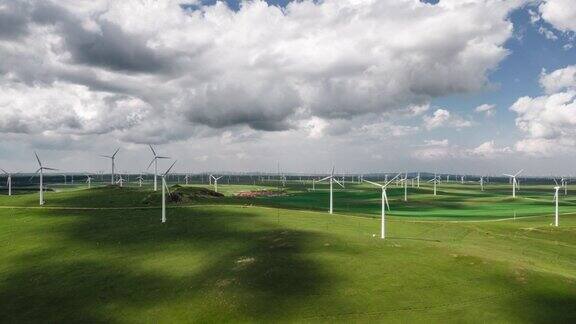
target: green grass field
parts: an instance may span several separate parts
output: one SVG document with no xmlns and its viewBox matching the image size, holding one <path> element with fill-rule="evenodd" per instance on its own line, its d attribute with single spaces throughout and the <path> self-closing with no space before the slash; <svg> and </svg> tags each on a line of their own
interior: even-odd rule
<svg viewBox="0 0 576 324">
<path fill-rule="evenodd" d="M 553 210 L 551 186 L 523 186 L 518 199 L 512 201 L 508 184 L 490 185 L 482 194 L 476 184 L 439 186 L 439 196 L 433 197 L 430 185 L 409 189 L 408 203 L 403 201 L 403 188 L 391 187 L 389 191 L 391 210 L 387 223 L 388 239 L 379 240 L 380 190 L 366 185 L 353 184 L 335 193 L 335 215 L 328 215 L 328 187 L 318 185 L 313 193 L 306 185 L 290 182 L 282 195 L 254 199 L 234 198 L 234 193 L 267 187 L 219 184 L 219 191 L 228 196 L 169 205 L 166 224 L 160 224 L 160 195 L 151 192 L 149 187 L 97 187 L 87 191 L 84 185 L 70 186 L 46 193 L 46 207 L 38 208 L 38 194 L 24 191 L 13 197 L 0 193 L 0 317 L 2 322 L 88 322 L 92 323 L 259 322 L 462 322 L 567 323 L 576 321 L 576 188 L 560 201 L 560 228 L 551 227 Z"/>
</svg>

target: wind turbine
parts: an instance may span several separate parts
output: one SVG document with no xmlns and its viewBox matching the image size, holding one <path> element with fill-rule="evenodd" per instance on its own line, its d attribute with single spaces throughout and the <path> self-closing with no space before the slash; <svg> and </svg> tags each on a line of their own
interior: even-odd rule
<svg viewBox="0 0 576 324">
<path fill-rule="evenodd" d="M 568 186 L 568 180 L 566 178 L 562 177 L 561 180 L 561 185 L 564 189 L 564 195 L 567 196 L 568 194 L 568 189 L 567 184 Z"/>
<path fill-rule="evenodd" d="M 189 183 L 189 176 L 187 173 L 184 178 L 185 180 L 185 184 L 188 185 Z"/>
<path fill-rule="evenodd" d="M 392 180 L 386 182 L 384 185 L 362 179 L 362 181 L 366 182 L 373 185 L 380 187 L 382 189 L 381 200 L 381 239 L 385 239 L 385 225 L 386 207 L 387 207 L 389 211 L 390 209 L 386 192 L 387 186 L 398 177 L 401 175 L 397 174 Z"/>
<path fill-rule="evenodd" d="M 214 181 L 215 192 L 218 192 L 218 180 L 222 178 L 224 176 L 216 177 L 212 176 L 214 175 L 210 175 L 211 179 L 215 180 Z"/>
<path fill-rule="evenodd" d="M 162 223 L 166 223 L 166 210 L 165 195 L 165 191 L 168 191 L 168 194 L 170 194 L 169 188 L 168 188 L 166 180 L 166 177 L 173 167 L 177 161 L 174 161 L 173 163 L 161 177 L 162 179 L 162 217 L 161 219 Z"/>
<path fill-rule="evenodd" d="M 119 187 L 123 187 L 123 185 L 126 180 L 124 179 L 123 179 L 122 175 L 119 175 L 119 177 L 117 181 L 115 182 L 121 186 Z"/>
<path fill-rule="evenodd" d="M 524 171 L 522 170 L 520 170 L 520 171 L 513 175 L 507 174 L 502 174 L 509 177 L 512 184 L 513 190 L 512 195 L 514 199 L 516 196 L 516 187 L 518 184 L 516 177 L 521 173 Z"/>
<path fill-rule="evenodd" d="M 57 169 L 46 167 L 43 166 L 36 152 L 34 152 L 34 153 L 39 165 L 39 169 L 35 172 L 39 174 L 40 178 L 39 191 L 39 202 L 40 206 L 44 205 L 45 204 L 43 192 L 43 171 L 46 170 L 51 170 L 56 171 Z"/>
<path fill-rule="evenodd" d="M 7 182 L 8 192 L 8 196 L 11 196 L 12 194 L 12 174 L 8 172 L 1 168 L 0 169 L 3 173 L 7 175 Z"/>
<path fill-rule="evenodd" d="M 154 191 L 157 191 L 157 176 L 158 172 L 157 167 L 157 163 L 158 159 L 169 159 L 169 157 L 159 156 L 156 153 L 152 146 L 149 143 L 149 146 L 153 154 L 153 158 L 149 165 L 147 169 L 148 170 L 153 163 L 154 165 Z"/>
<path fill-rule="evenodd" d="M 479 182 L 481 187 L 481 191 L 484 191 L 484 177 L 482 176 L 480 176 L 480 178 Z"/>
<path fill-rule="evenodd" d="M 115 167 L 115 157 L 118 152 L 120 148 L 117 148 L 117 150 L 111 156 L 101 155 L 101 157 L 110 158 L 111 160 L 111 184 L 113 185 L 115 181 L 115 173 L 114 175 Z"/>
<path fill-rule="evenodd" d="M 407 173 L 405 173 L 404 178 L 400 180 L 404 182 L 404 200 L 406 203 L 408 199 L 407 198 L 407 189 L 408 191 L 407 182 L 408 182 Z"/>
<path fill-rule="evenodd" d="M 553 200 L 555 203 L 555 217 L 554 226 L 557 227 L 559 226 L 559 191 L 561 188 L 555 180 L 556 184 L 555 188 L 554 186 L 555 192 L 554 198 Z"/>
<path fill-rule="evenodd" d="M 330 180 L 330 200 L 329 213 L 332 214 L 333 214 L 333 182 L 335 182 L 343 188 L 345 187 L 334 177 L 334 167 L 333 167 L 331 175 L 328 176 L 317 181 L 320 182 L 327 180 Z"/>
<path fill-rule="evenodd" d="M 142 174 L 140 174 L 139 177 L 136 178 L 136 180 L 138 180 L 139 187 L 142 187 L 142 183 L 144 179 L 142 176 Z"/>
<path fill-rule="evenodd" d="M 88 184 L 88 189 L 92 188 L 91 187 L 91 182 L 93 178 L 89 175 L 85 176 L 87 177 L 86 181 Z"/>
<path fill-rule="evenodd" d="M 439 181 L 438 176 L 435 174 L 434 178 L 428 181 L 429 182 L 433 182 L 434 186 L 434 196 L 437 196 L 437 185 Z"/>
</svg>

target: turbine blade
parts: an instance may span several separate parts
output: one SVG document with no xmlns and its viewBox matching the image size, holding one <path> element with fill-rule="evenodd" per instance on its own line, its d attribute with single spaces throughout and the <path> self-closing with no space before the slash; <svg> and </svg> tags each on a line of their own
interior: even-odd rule
<svg viewBox="0 0 576 324">
<path fill-rule="evenodd" d="M 317 182 L 319 182 L 327 180 L 331 178 L 333 176 L 328 176 L 326 177 L 316 181 Z"/>
<path fill-rule="evenodd" d="M 154 157 L 151 161 L 147 168 L 145 169 L 148 170 L 149 169 L 156 159 L 156 157 Z"/>
<path fill-rule="evenodd" d="M 363 180 L 363 181 L 376 186 L 381 187 L 385 187 L 382 185 L 371 181 L 365 180 Z"/>
<path fill-rule="evenodd" d="M 523 169 L 521 169 L 521 170 L 517 172 L 514 176 L 518 176 L 520 174 L 525 170 Z"/>
<path fill-rule="evenodd" d="M 157 155 L 151 144 L 149 144 L 149 148 L 150 148 L 153 154 L 153 156 L 155 156 L 156 158 Z"/>
<path fill-rule="evenodd" d="M 41 168 L 42 165 L 40 160 L 36 152 L 34 152 L 36 158 Z"/>
<path fill-rule="evenodd" d="M 176 163 L 178 161 L 174 161 L 172 165 L 167 170 L 164 174 L 165 177 L 168 173 L 169 173 Z"/>
<path fill-rule="evenodd" d="M 516 177 L 514 175 L 506 174 L 502 174 L 505 176 L 512 177 Z"/>
<path fill-rule="evenodd" d="M 399 172 L 397 175 L 383 185 L 386 187 L 387 187 L 387 185 L 396 180 L 401 174 Z"/>
<path fill-rule="evenodd" d="M 117 148 L 113 155 L 112 154 L 111 158 L 114 158 L 118 152 L 119 152 L 120 148 Z"/>
<path fill-rule="evenodd" d="M 42 167 L 42 169 L 47 170 L 58 171 L 58 169 L 46 167 Z"/>
<path fill-rule="evenodd" d="M 4 170 L 5 169 L 0 168 L 0 169 L 4 174 L 8 174 L 9 173 Z"/>
<path fill-rule="evenodd" d="M 343 184 L 339 182 L 336 178 L 333 178 L 334 181 L 343 188 L 345 188 Z"/>
</svg>

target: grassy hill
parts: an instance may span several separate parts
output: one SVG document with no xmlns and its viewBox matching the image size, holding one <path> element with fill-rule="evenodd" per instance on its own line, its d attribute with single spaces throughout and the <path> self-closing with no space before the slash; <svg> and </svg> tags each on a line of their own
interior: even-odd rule
<svg viewBox="0 0 576 324">
<path fill-rule="evenodd" d="M 403 188 L 390 189 L 392 213 L 388 223 L 389 238 L 383 241 L 373 235 L 379 232 L 379 192 L 371 187 L 357 185 L 337 193 L 335 199 L 336 215 L 327 215 L 327 191 L 321 186 L 317 192 L 305 192 L 302 186 L 289 186 L 287 195 L 250 199 L 233 198 L 233 193 L 258 188 L 249 186 L 218 186 L 226 197 L 190 186 L 171 188 L 188 198 L 169 204 L 166 224 L 160 224 L 159 196 L 148 188 L 106 187 L 48 192 L 46 208 L 37 208 L 37 193 L 0 197 L 0 313 L 5 322 L 239 322 L 258 321 L 341 322 L 575 322 L 576 318 L 576 217 L 572 196 L 562 198 L 561 228 L 550 227 L 552 207 L 550 191 L 546 186 L 525 187 L 520 193 L 523 198 L 511 202 L 504 184 L 481 194 L 475 186 L 454 185 L 443 188 L 441 196 L 433 197 L 427 188 L 411 190 L 408 203 L 402 202 Z M 514 220 L 492 221 L 508 217 L 514 209 L 521 216 Z"/>
</svg>

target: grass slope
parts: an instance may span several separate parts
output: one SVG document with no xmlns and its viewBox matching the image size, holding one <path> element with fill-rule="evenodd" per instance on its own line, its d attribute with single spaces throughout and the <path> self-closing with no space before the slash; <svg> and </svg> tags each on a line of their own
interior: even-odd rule
<svg viewBox="0 0 576 324">
<path fill-rule="evenodd" d="M 90 190 L 69 190 L 47 194 L 47 208 L 0 208 L 0 313 L 4 322 L 116 322 L 120 323 L 289 321 L 310 322 L 356 321 L 423 322 L 575 322 L 576 316 L 576 215 L 563 215 L 560 228 L 549 227 L 551 203 L 547 187 L 524 188 L 523 198 L 513 202 L 507 200 L 505 186 L 482 195 L 467 186 L 445 187 L 442 197 L 431 197 L 425 190 L 413 194 L 406 206 L 400 203 L 403 192 L 391 189 L 392 206 L 395 215 L 388 224 L 389 239 L 383 241 L 371 236 L 379 231 L 379 219 L 365 216 L 376 216 L 379 210 L 378 191 L 360 185 L 336 198 L 337 212 L 344 210 L 342 203 L 348 199 L 351 213 L 361 217 L 295 209 L 322 209 L 327 192 L 303 194 L 300 187 L 291 186 L 287 196 L 254 199 L 212 198 L 184 203 L 168 210 L 168 222 L 161 226 L 159 208 L 70 210 L 57 207 L 147 207 L 145 200 L 160 198 L 147 189 L 131 188 L 101 188 Z M 488 219 L 508 214 L 499 210 L 508 204 L 538 217 L 498 222 L 444 222 L 435 219 Z M 0 206 L 36 206 L 37 193 L 12 197 L 0 196 Z M 567 213 L 573 200 L 563 197 L 563 211 Z M 228 196 L 241 188 L 226 188 Z M 273 208 L 265 205 L 290 207 Z"/>
</svg>

